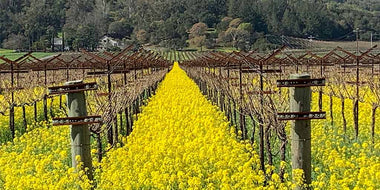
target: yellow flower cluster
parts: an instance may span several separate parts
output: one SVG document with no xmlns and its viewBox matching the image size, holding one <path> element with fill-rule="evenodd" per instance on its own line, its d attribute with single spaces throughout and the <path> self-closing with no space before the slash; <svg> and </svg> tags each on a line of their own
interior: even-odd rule
<svg viewBox="0 0 380 190">
<path fill-rule="evenodd" d="M 37 119 L 38 121 L 43 119 L 43 103 L 41 99 L 45 93 L 45 89 L 42 87 L 36 87 L 29 89 L 25 89 L 15 92 L 15 104 L 20 105 L 24 103 L 28 103 L 30 105 L 25 105 L 25 116 L 28 124 L 27 129 L 29 131 L 35 126 L 41 126 L 34 123 L 34 111 L 33 104 L 35 100 L 41 100 L 37 102 Z M 4 112 L 4 115 L 0 114 L 0 144 L 8 141 L 12 140 L 11 136 L 11 132 L 9 128 L 9 111 L 11 99 L 9 92 L 4 94 L 0 95 L 0 112 Z M 25 132 L 24 130 L 22 112 L 22 106 L 14 107 L 14 113 L 16 136 L 19 136 Z M 54 97 L 53 103 L 51 98 L 47 98 L 48 112 L 50 112 L 50 106 L 53 105 L 53 114 L 59 114 L 59 102 L 58 97 Z M 65 102 L 65 96 L 62 96 L 62 102 Z M 48 114 L 50 118 L 50 113 L 48 113 Z"/>
<path fill-rule="evenodd" d="M 380 189 L 380 140 L 378 134 L 375 138 L 375 143 L 372 143 L 371 134 L 371 105 L 368 103 L 360 103 L 359 122 L 359 138 L 355 140 L 355 135 L 353 123 L 353 105 L 352 100 L 345 100 L 345 113 L 347 121 L 347 132 L 344 134 L 341 110 L 341 99 L 333 97 L 333 109 L 334 125 L 331 127 L 331 121 L 329 105 L 329 97 L 323 96 L 323 108 L 327 113 L 327 120 L 314 120 L 312 123 L 312 147 L 313 181 L 312 186 L 316 189 Z M 313 109 L 317 110 L 318 95 L 313 93 Z M 380 113 L 377 113 L 377 120 L 380 120 Z M 378 125 L 380 121 L 376 121 Z M 377 127 L 377 134 L 379 132 Z"/>
<path fill-rule="evenodd" d="M 202 95 L 196 85 L 176 63 L 159 88 L 156 95 L 150 99 L 149 103 L 143 110 L 135 124 L 133 133 L 123 140 L 124 147 L 112 149 L 100 164 L 94 161 L 96 188 L 103 189 L 292 189 L 296 184 L 302 186 L 303 170 L 293 170 L 294 184 L 290 180 L 289 174 L 285 172 L 285 182 L 281 183 L 277 170 L 274 166 L 266 166 L 266 174 L 273 173 L 267 180 L 264 188 L 265 176 L 259 168 L 259 159 L 256 152 L 257 146 L 244 141 L 240 142 L 236 138 L 234 128 L 230 128 L 226 117 Z M 347 132 L 342 131 L 341 99 L 333 97 L 333 109 L 334 125 L 330 125 L 329 97 L 323 95 L 323 108 L 327 113 L 327 120 L 312 120 L 312 149 L 313 181 L 311 185 L 313 189 L 380 189 L 380 147 L 379 130 L 378 126 L 373 144 L 371 137 L 371 106 L 369 102 L 360 103 L 359 139 L 355 139 L 352 113 L 353 107 L 352 100 L 345 99 L 345 114 L 347 122 Z M 26 112 L 29 132 L 11 142 L 1 144 L 5 139 L 9 138 L 9 117 L 0 115 L 0 189 L 90 189 L 92 183 L 88 180 L 83 171 L 76 173 L 71 167 L 69 126 L 49 127 L 47 122 L 32 123 L 33 108 L 27 107 Z M 22 124 L 22 108 L 15 108 L 15 118 L 17 126 Z M 312 110 L 318 110 L 318 93 L 313 93 Z M 369 89 L 361 88 L 362 94 L 366 94 L 366 100 L 375 99 L 373 93 L 363 93 Z M 9 97 L 0 96 L 0 103 L 7 104 Z M 281 162 L 279 167 L 287 169 L 289 163 Z M 376 122 L 380 125 L 380 110 L 378 110 Z M 38 103 L 38 112 L 42 113 L 42 103 Z M 35 89 L 36 97 L 44 90 Z M 15 101 L 28 102 L 33 100 L 19 99 Z M 18 93 L 18 97 L 27 96 Z M 53 103 L 57 107 L 58 100 Z"/>
<path fill-rule="evenodd" d="M 90 189 L 90 183 L 86 176 L 82 173 L 76 173 L 73 168 L 70 167 L 70 149 L 69 126 L 52 127 L 47 129 L 47 122 L 40 122 L 38 127 L 20 137 L 16 137 L 13 143 L 10 142 L 0 146 L 0 189 L 76 189 L 80 188 L 85 189 Z"/>
<path fill-rule="evenodd" d="M 249 189 L 262 188 L 264 180 L 264 175 L 259 169 L 259 160 L 257 154 L 247 142 L 241 143 L 236 140 L 234 132 L 230 130 L 225 116 L 202 95 L 196 85 L 176 63 L 160 86 L 157 93 L 150 101 L 136 121 L 132 134 L 127 138 L 125 146 L 111 151 L 102 163 L 102 169 L 97 180 L 100 189 L 148 189 L 152 188 L 165 189 Z M 281 187 L 286 185 L 279 182 L 275 186 Z"/>
</svg>

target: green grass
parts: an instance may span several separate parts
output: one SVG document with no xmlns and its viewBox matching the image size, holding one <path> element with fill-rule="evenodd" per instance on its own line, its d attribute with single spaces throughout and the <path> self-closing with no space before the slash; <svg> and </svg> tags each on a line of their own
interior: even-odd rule
<svg viewBox="0 0 380 190">
<path fill-rule="evenodd" d="M 202 50 L 203 51 L 213 51 L 228 52 L 239 51 L 239 50 L 233 47 L 220 47 L 213 49 L 208 49 L 204 46 L 203 45 Z M 195 50 L 200 51 L 201 49 L 200 47 L 186 47 L 182 49 L 185 50 L 193 50 L 197 49 Z"/>
<path fill-rule="evenodd" d="M 239 51 L 239 50 L 233 47 L 219 47 L 221 48 L 216 48 L 217 51 L 226 52 L 230 53 L 231 52 L 235 51 Z"/>
<path fill-rule="evenodd" d="M 0 49 L 0 55 L 4 54 L 13 53 L 14 51 L 15 50 L 5 49 Z"/>
<path fill-rule="evenodd" d="M 11 60 L 15 60 L 20 57 L 27 53 L 28 52 L 15 52 L 14 50 L 4 49 L 0 49 L 0 56 L 3 56 Z M 40 52 L 34 52 L 32 55 L 38 58 L 41 58 L 55 54 L 56 53 Z M 0 60 L 0 63 L 2 63 L 5 61 Z"/>
</svg>

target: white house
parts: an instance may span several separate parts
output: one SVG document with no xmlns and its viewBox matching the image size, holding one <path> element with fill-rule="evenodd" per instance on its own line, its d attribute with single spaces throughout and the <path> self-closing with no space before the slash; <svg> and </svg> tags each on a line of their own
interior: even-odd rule
<svg viewBox="0 0 380 190">
<path fill-rule="evenodd" d="M 106 48 L 114 47 L 118 47 L 122 49 L 123 47 L 123 46 L 122 42 L 116 40 L 110 37 L 105 35 L 106 36 L 104 36 L 100 39 L 98 47 L 98 51 L 105 51 L 108 49 Z"/>
<path fill-rule="evenodd" d="M 62 51 L 63 49 L 62 50 L 63 46 L 63 38 L 55 38 L 53 39 L 53 43 L 52 45 L 54 46 L 54 50 L 57 51 Z M 69 49 L 69 48 L 66 44 L 65 47 L 65 49 L 63 50 L 68 51 Z"/>
</svg>

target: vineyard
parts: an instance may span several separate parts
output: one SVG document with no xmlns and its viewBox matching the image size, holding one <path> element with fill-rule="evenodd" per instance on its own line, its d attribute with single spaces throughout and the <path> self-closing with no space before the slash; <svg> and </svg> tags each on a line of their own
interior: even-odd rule
<svg viewBox="0 0 380 190">
<path fill-rule="evenodd" d="M 12 60 L 0 55 L 0 77 L 0 189 L 211 189 L 380 189 L 380 151 L 379 132 L 380 114 L 377 109 L 380 105 L 380 50 L 375 46 L 364 52 L 350 52 L 338 47 L 326 53 L 294 52 L 284 46 L 268 54 L 256 51 L 244 52 L 188 52 L 182 51 L 158 52 L 134 46 L 130 46 L 117 53 L 108 52 L 96 53 L 83 50 L 77 53 L 65 53 L 37 59 L 31 52 Z M 291 101 L 297 89 L 311 89 L 311 98 L 310 110 L 294 112 Z M 297 168 L 293 159 L 294 154 L 293 145 L 310 143 L 310 167 Z M 298 122 L 311 131 L 310 138 L 297 138 L 293 131 Z M 88 139 L 88 143 L 78 144 L 73 135 L 74 128 L 82 126 L 81 131 L 87 131 L 79 140 Z M 295 73 L 309 73 L 310 80 L 288 80 Z M 81 101 L 74 98 L 83 95 Z M 79 149 L 84 152 L 72 154 Z"/>
</svg>

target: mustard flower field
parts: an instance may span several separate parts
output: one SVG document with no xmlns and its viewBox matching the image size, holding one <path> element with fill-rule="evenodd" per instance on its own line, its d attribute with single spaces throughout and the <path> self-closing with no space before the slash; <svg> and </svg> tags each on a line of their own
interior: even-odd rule
<svg viewBox="0 0 380 190">
<path fill-rule="evenodd" d="M 278 168 L 267 164 L 265 173 L 261 170 L 257 144 L 237 138 L 234 127 L 230 125 L 224 113 L 204 96 L 194 81 L 190 79 L 176 62 L 173 67 L 159 86 L 156 93 L 142 109 L 133 125 L 133 132 L 128 136 L 122 136 L 122 142 L 108 151 L 101 162 L 96 161 L 96 148 L 95 141 L 91 143 L 94 171 L 94 179 L 90 181 L 82 170 L 71 168 L 69 126 L 53 126 L 48 122 L 34 122 L 23 135 L 16 137 L 13 141 L 0 144 L 0 189 L 293 189 L 296 185 L 303 186 L 302 170 L 291 170 L 290 158 L 279 164 L 286 171 L 282 181 L 278 174 Z M 312 121 L 312 189 L 380 189 L 380 143 L 377 135 L 372 143 L 370 128 L 371 105 L 361 102 L 360 122 L 361 130 L 358 140 L 352 138 L 354 131 L 348 124 L 347 131 L 343 131 L 340 113 L 340 99 L 333 98 L 334 125 L 331 125 L 331 118 Z M 352 123 L 352 102 L 346 101 L 347 123 Z M 6 116 L 0 116 L 0 132 L 6 131 Z M 324 96 L 322 101 L 328 106 L 328 97 Z M 323 109 L 328 113 L 332 110 L 327 106 Z M 315 110 L 317 106 L 314 100 L 312 105 Z M 317 94 L 313 94 L 313 100 L 317 99 Z M 285 130 L 289 132 L 288 125 Z"/>
</svg>

